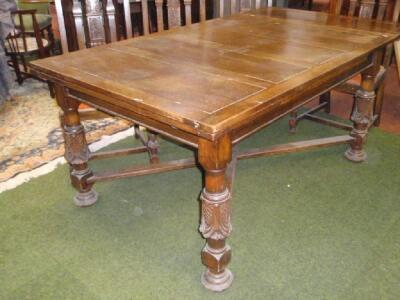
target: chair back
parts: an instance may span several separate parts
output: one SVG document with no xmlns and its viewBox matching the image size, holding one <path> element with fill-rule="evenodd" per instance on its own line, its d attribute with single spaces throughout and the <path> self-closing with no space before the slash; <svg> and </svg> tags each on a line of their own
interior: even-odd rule
<svg viewBox="0 0 400 300">
<path fill-rule="evenodd" d="M 400 0 L 350 0 L 348 4 L 345 0 L 330 0 L 329 12 L 333 14 L 344 14 L 350 16 L 355 16 L 362 18 L 375 19 L 379 21 L 391 21 L 396 23 L 399 21 L 400 7 Z M 393 45 L 388 45 L 386 48 L 385 54 L 383 58 L 382 64 L 386 69 L 391 64 L 393 56 Z M 400 75 L 400 45 L 398 40 L 394 44 L 396 58 Z"/>
<path fill-rule="evenodd" d="M 5 43 L 5 47 L 6 53 L 13 54 L 24 54 L 35 51 L 39 54 L 39 58 L 43 58 L 48 56 L 41 34 L 40 28 L 36 18 L 36 9 L 31 9 L 29 10 L 17 10 L 11 13 L 13 19 L 18 21 L 15 27 L 6 39 Z M 33 31 L 33 37 L 31 31 L 28 31 L 25 22 L 29 22 L 27 21 L 30 20 L 32 25 Z"/>
<path fill-rule="evenodd" d="M 133 21 L 140 19 L 143 34 L 146 35 L 156 30 L 161 31 L 166 28 L 171 28 L 182 25 L 181 6 L 184 5 L 185 18 L 184 23 L 191 24 L 191 0 L 168 0 L 166 4 L 167 12 L 167 16 L 164 17 L 165 4 L 163 0 L 68 0 L 55 0 L 55 4 L 60 32 L 61 43 L 63 52 L 67 52 L 92 47 L 126 38 L 131 38 L 134 34 L 133 29 Z M 154 8 L 152 16 L 149 13 L 149 4 Z M 165 17 L 168 21 L 168 25 L 165 26 L 164 21 Z M 140 14 L 135 13 L 138 5 Z M 155 14 L 155 18 L 154 23 L 151 17 Z"/>
<path fill-rule="evenodd" d="M 388 0 L 351 0 L 347 1 L 341 0 L 330 0 L 330 13 L 335 14 L 342 14 L 350 16 L 356 16 L 362 18 L 372 18 L 376 19 L 380 21 L 385 20 L 392 20 L 392 17 L 390 16 L 390 12 L 394 13 L 393 8 L 394 4 L 399 5 L 399 0 L 392 1 Z M 388 8 L 392 8 L 391 10 Z"/>
<path fill-rule="evenodd" d="M 134 22 L 140 21 L 142 34 L 146 35 L 156 31 L 161 31 L 179 26 L 192 24 L 192 0 L 55 0 L 55 5 L 57 13 L 62 49 L 64 53 L 115 41 L 134 36 Z M 214 0 L 218 4 L 214 12 L 214 17 L 220 17 L 229 15 L 246 10 L 269 6 L 272 6 L 272 0 Z M 199 0 L 198 8 L 194 10 L 198 13 L 198 18 L 201 22 L 206 20 L 206 0 Z"/>
<path fill-rule="evenodd" d="M 216 0 L 216 5 L 214 5 L 214 17 L 222 17 L 227 16 L 245 11 L 267 7 L 272 6 L 272 0 Z"/>
<path fill-rule="evenodd" d="M 72 0 L 68 1 L 62 0 L 55 0 L 55 4 L 60 35 L 62 49 L 64 53 L 103 44 L 107 42 L 116 41 L 115 30 L 115 8 L 112 0 L 98 1 L 100 0 Z"/>
</svg>

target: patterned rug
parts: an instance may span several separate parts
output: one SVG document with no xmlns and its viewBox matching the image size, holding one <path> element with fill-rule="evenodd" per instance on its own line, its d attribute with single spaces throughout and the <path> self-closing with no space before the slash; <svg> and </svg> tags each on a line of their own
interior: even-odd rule
<svg viewBox="0 0 400 300">
<path fill-rule="evenodd" d="M 0 113 L 0 183 L 5 181 L 15 176 L 20 173 L 30 171 L 64 154 L 63 137 L 58 118 L 59 110 L 55 100 L 51 98 L 46 84 L 33 79 L 25 80 L 24 85 L 14 88 L 15 101 L 7 102 L 5 107 Z M 91 143 L 98 140 L 105 135 L 110 135 L 126 129 L 130 127 L 130 123 L 124 120 L 113 118 L 108 118 L 97 120 L 91 120 L 83 122 L 87 135 L 88 142 Z"/>
</svg>

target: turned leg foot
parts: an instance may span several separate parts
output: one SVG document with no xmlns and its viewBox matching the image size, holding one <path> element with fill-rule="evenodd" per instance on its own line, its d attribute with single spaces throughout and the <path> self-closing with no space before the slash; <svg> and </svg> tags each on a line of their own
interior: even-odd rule
<svg viewBox="0 0 400 300">
<path fill-rule="evenodd" d="M 351 133 L 351 134 L 354 138 L 347 150 L 345 151 L 344 156 L 350 161 L 358 163 L 365 161 L 367 158 L 367 154 L 363 147 L 364 142 L 365 144 L 367 129 L 361 130 L 357 130 L 354 128 Z"/>
<path fill-rule="evenodd" d="M 76 206 L 81 207 L 86 207 L 95 204 L 98 198 L 98 194 L 92 188 L 93 184 L 88 182 L 88 180 L 93 174 L 86 164 L 81 165 L 71 165 L 70 172 L 71 183 L 75 188 L 78 191 L 76 195 L 73 199 Z M 81 166 L 84 168 L 81 170 L 73 168 L 79 168 Z"/>
<path fill-rule="evenodd" d="M 233 281 L 233 274 L 229 269 L 225 269 L 221 274 L 214 274 L 207 270 L 204 271 L 201 277 L 201 282 L 203 286 L 212 291 L 217 292 L 221 292 L 225 290 L 230 287 Z"/>
<path fill-rule="evenodd" d="M 367 154 L 364 149 L 359 150 L 355 150 L 350 147 L 350 148 L 347 149 L 344 154 L 347 159 L 353 162 L 362 162 L 366 160 L 367 156 Z"/>
<path fill-rule="evenodd" d="M 96 203 L 98 198 L 98 194 L 93 189 L 88 192 L 78 192 L 76 196 L 73 199 L 76 206 L 81 207 L 87 207 L 92 205 Z"/>
<path fill-rule="evenodd" d="M 208 265 L 213 267 L 213 269 L 206 269 L 201 276 L 201 284 L 208 289 L 216 292 L 220 292 L 225 290 L 231 286 L 234 277 L 232 272 L 227 268 L 220 270 L 222 266 L 226 265 L 229 263 L 231 256 L 231 250 L 229 244 L 219 249 L 214 249 L 207 243 L 202 251 L 202 261 L 208 263 Z"/>
</svg>

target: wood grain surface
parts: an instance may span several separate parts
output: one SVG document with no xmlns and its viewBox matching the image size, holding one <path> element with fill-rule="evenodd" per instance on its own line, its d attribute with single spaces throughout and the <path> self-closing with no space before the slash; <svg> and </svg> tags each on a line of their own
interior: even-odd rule
<svg viewBox="0 0 400 300">
<path fill-rule="evenodd" d="M 259 127 L 258 119 L 271 120 L 293 109 L 312 97 L 370 66 L 370 53 L 399 38 L 399 28 L 391 24 L 314 12 L 272 8 L 251 11 L 225 18 L 207 21 L 154 34 L 33 62 L 32 66 L 41 76 L 67 87 L 72 95 L 79 95 L 80 99 L 107 111 L 112 111 L 146 125 L 153 122 L 153 128 L 162 133 L 177 129 L 192 136 L 199 136 L 213 140 L 228 131 L 232 132 L 232 141 L 237 140 Z M 157 128 L 164 124 L 164 129 Z"/>
</svg>

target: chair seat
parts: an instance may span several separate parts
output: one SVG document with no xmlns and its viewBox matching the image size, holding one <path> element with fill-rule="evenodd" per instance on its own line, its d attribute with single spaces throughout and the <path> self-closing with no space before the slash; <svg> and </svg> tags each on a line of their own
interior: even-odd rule
<svg viewBox="0 0 400 300">
<path fill-rule="evenodd" d="M 9 43 L 6 43 L 6 49 L 8 53 L 27 53 L 39 50 L 38 44 L 37 43 L 36 38 L 32 37 L 27 37 L 25 38 L 27 47 L 26 52 L 24 46 L 23 38 L 17 38 L 12 40 L 12 42 L 17 44 L 18 45 L 18 49 L 11 49 Z M 42 38 L 43 47 L 47 47 L 49 44 L 48 40 Z"/>
<path fill-rule="evenodd" d="M 42 29 L 47 27 L 51 25 L 51 23 L 52 19 L 50 15 L 46 14 L 36 14 L 36 19 L 38 23 L 40 29 Z M 23 18 L 23 23 L 25 28 L 25 32 L 34 32 L 33 28 L 32 17 L 29 15 L 24 15 Z M 18 15 L 15 15 L 14 20 L 16 26 L 20 26 L 20 21 Z"/>
</svg>

